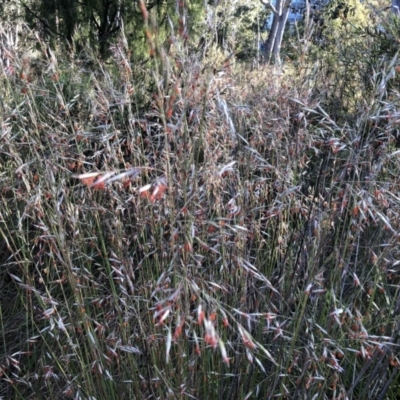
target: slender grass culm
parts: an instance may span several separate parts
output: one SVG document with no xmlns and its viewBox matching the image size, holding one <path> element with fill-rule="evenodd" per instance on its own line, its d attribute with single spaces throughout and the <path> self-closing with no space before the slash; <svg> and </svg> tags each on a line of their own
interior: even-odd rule
<svg viewBox="0 0 400 400">
<path fill-rule="evenodd" d="M 0 398 L 9 399 L 341 399 L 396 399 L 400 393 L 399 368 L 399 259 L 399 151 L 396 146 L 399 95 L 394 80 L 399 64 L 396 55 L 379 63 L 379 72 L 349 96 L 343 103 L 322 59 L 318 65 L 305 57 L 302 68 L 281 73 L 277 66 L 260 65 L 256 70 L 216 45 L 212 13 L 208 15 L 201 48 L 192 37 L 187 1 L 177 1 L 175 13 L 166 21 L 168 36 L 162 35 L 156 13 L 139 0 L 146 45 L 146 62 L 134 64 L 125 31 L 121 29 L 105 61 L 90 47 L 71 55 L 57 46 L 51 50 L 39 34 L 24 26 L 25 41 L 17 47 L 10 38 L 17 27 L 0 26 L 2 44 L 0 121 Z M 356 84 L 345 63 L 334 73 Z M 25 48 L 31 40 L 38 44 L 35 56 Z M 346 102 L 346 114 L 337 109 Z M 352 74 L 364 71 L 351 67 Z"/>
</svg>

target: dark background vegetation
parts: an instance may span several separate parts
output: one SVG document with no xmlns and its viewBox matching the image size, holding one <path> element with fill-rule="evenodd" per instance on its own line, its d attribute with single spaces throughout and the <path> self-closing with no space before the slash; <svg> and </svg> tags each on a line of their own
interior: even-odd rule
<svg viewBox="0 0 400 400">
<path fill-rule="evenodd" d="M 399 64 L 400 22 L 385 2 L 329 1 L 324 6 L 302 11 L 304 18 L 295 25 L 286 27 L 279 53 L 267 58 L 265 21 L 272 10 L 258 2 L 238 1 L 28 1 L 5 1 L 0 6 L 0 397 L 6 399 L 221 399 L 266 399 L 278 397 L 298 399 L 397 399 L 400 393 L 399 370 L 400 207 Z"/>
</svg>

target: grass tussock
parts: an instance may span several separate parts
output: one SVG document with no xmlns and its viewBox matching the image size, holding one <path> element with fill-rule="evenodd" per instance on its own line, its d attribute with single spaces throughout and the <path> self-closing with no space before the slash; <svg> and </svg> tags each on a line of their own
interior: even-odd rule
<svg viewBox="0 0 400 400">
<path fill-rule="evenodd" d="M 313 76 L 285 77 L 269 66 L 253 72 L 227 59 L 216 64 L 187 48 L 184 36 L 176 34 L 167 53 L 147 34 L 152 60 L 147 64 L 132 66 L 124 37 L 112 47 L 112 58 L 105 64 L 88 51 L 80 59 L 48 50 L 42 42 L 43 51 L 33 57 L 12 46 L 11 31 L 1 31 L 3 46 L 0 152 L 0 397 L 10 399 L 70 399 L 221 398 L 382 399 L 399 392 L 399 211 L 399 152 L 395 147 L 397 93 L 391 93 L 390 101 L 373 93 L 347 121 L 338 124 L 321 105 L 312 84 Z"/>
</svg>

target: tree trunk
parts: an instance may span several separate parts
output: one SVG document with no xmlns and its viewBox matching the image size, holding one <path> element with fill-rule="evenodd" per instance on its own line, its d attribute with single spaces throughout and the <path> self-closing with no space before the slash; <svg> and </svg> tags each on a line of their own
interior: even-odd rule
<svg viewBox="0 0 400 400">
<path fill-rule="evenodd" d="M 277 33 L 278 27 L 278 18 L 276 18 L 274 13 L 274 15 L 270 31 L 267 39 L 265 43 L 264 55 L 266 63 L 270 63 L 271 62 L 272 52 L 274 45 Z M 279 4 L 283 0 L 278 0 Z"/>
<path fill-rule="evenodd" d="M 267 63 L 272 61 L 280 63 L 280 52 L 284 31 L 287 23 L 288 17 L 290 10 L 290 6 L 291 0 L 276 0 L 275 7 L 267 0 L 259 0 L 273 11 L 273 19 L 270 32 L 266 41 L 265 44 L 264 56 Z"/>
<path fill-rule="evenodd" d="M 290 10 L 290 1 L 286 1 L 283 7 L 282 13 L 279 17 L 278 28 L 276 37 L 273 50 L 273 55 L 274 61 L 280 64 L 281 60 L 280 59 L 280 53 L 283 36 L 285 28 L 287 23 L 288 17 Z"/>
<path fill-rule="evenodd" d="M 391 5 L 392 10 L 396 15 L 400 15 L 400 0 L 392 0 L 392 7 Z"/>
</svg>

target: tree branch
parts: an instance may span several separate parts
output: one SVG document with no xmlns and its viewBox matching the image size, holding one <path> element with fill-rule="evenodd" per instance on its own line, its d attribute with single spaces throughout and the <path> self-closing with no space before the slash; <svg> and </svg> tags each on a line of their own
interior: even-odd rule
<svg viewBox="0 0 400 400">
<path fill-rule="evenodd" d="M 278 15 L 278 12 L 275 7 L 271 4 L 270 0 L 260 0 L 262 4 L 266 6 L 267 7 L 272 10 L 272 12 L 276 15 Z"/>
<path fill-rule="evenodd" d="M 19 2 L 22 4 L 22 5 L 29 13 L 33 15 L 33 17 L 40 21 L 47 29 L 51 34 L 53 34 L 63 37 L 63 36 L 52 30 L 48 23 L 41 18 L 31 9 L 22 1 Z"/>
</svg>

